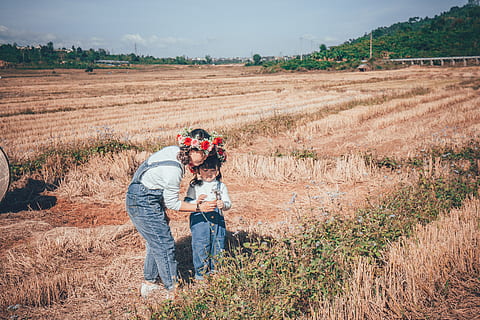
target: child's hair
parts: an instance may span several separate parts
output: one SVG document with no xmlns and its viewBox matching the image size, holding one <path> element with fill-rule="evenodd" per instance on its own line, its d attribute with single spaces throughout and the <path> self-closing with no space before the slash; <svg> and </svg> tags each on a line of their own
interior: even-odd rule
<svg viewBox="0 0 480 320">
<path fill-rule="evenodd" d="M 197 177 L 200 169 L 214 169 L 218 170 L 218 173 L 216 177 L 216 180 L 221 181 L 222 175 L 220 169 L 222 164 L 218 157 L 215 155 L 207 157 L 207 158 L 202 164 L 193 168 L 195 172 L 195 174 L 194 178 L 190 181 L 190 185 L 193 186 L 197 185 L 201 186 L 203 183 L 203 181 Z"/>
</svg>

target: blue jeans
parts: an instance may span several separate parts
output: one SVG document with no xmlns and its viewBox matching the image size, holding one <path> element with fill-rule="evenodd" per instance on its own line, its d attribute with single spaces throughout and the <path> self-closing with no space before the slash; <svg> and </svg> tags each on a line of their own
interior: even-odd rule
<svg viewBox="0 0 480 320">
<path fill-rule="evenodd" d="M 156 282 L 160 278 L 167 290 L 173 289 L 177 281 L 177 263 L 175 259 L 175 242 L 166 218 L 163 202 L 163 190 L 152 190 L 147 188 L 140 183 L 132 183 L 129 187 L 126 196 L 126 207 L 129 216 L 137 230 L 146 241 L 146 255 L 144 263 L 144 279 L 151 282 Z"/>
<path fill-rule="evenodd" d="M 195 272 L 195 279 L 202 280 L 204 279 L 204 275 L 208 275 L 215 270 L 215 266 L 225 247 L 225 240 L 226 230 L 224 217 L 215 211 L 203 213 L 198 212 L 190 214 L 190 227 L 192 235 L 192 245 L 193 261 Z"/>
</svg>

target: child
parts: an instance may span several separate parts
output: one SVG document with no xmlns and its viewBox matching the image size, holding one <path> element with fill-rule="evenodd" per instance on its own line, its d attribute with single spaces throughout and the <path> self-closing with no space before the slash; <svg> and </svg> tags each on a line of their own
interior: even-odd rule
<svg viewBox="0 0 480 320">
<path fill-rule="evenodd" d="M 192 241 L 193 261 L 196 280 L 204 280 L 204 276 L 213 272 L 215 268 L 215 263 L 225 246 L 225 238 L 226 232 L 225 221 L 222 212 L 231 208 L 231 202 L 228 193 L 227 187 L 221 181 L 221 160 L 216 156 L 210 156 L 202 164 L 194 169 L 196 174 L 194 179 L 190 183 L 185 201 L 197 204 L 197 211 L 190 214 L 190 227 L 192 234 Z M 204 201 L 212 201 L 217 200 L 217 207 L 214 211 L 206 212 L 201 211 L 198 205 Z M 200 175 L 200 180 L 196 175 Z"/>
</svg>

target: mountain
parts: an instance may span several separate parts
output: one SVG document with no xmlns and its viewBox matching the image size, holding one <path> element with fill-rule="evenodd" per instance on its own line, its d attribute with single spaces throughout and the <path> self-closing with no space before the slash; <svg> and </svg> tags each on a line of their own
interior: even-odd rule
<svg viewBox="0 0 480 320">
<path fill-rule="evenodd" d="M 448 11 L 432 18 L 411 17 L 407 22 L 396 23 L 388 27 L 381 27 L 371 31 L 372 41 L 372 52 L 373 58 L 386 58 L 432 57 L 453 56 L 471 56 L 480 55 L 480 7 L 477 1 L 471 1 L 463 7 L 453 7 Z M 348 41 L 340 45 L 316 53 L 317 55 L 339 59 L 368 59 L 370 54 L 370 33 L 359 38 Z"/>
</svg>

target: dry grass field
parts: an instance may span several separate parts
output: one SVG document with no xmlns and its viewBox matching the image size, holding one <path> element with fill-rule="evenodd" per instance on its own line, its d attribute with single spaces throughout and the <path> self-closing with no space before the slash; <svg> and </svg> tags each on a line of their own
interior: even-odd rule
<svg viewBox="0 0 480 320">
<path fill-rule="evenodd" d="M 172 144 L 177 131 L 185 127 L 199 127 L 225 134 L 227 141 L 228 160 L 222 172 L 234 205 L 226 217 L 228 232 L 272 237 L 294 231 L 296 222 L 303 217 L 319 218 L 327 213 L 353 217 L 356 210 L 394 191 L 401 184 L 410 186 L 419 174 L 408 169 L 373 166 L 364 160 L 366 155 L 380 159 L 406 159 L 418 156 L 422 151 L 446 146 L 463 147 L 480 140 L 480 67 L 441 68 L 413 66 L 397 70 L 362 72 L 311 72 L 264 74 L 259 68 L 238 66 L 158 66 L 138 69 L 100 70 L 88 74 L 82 70 L 0 71 L 0 145 L 14 164 L 34 161 L 46 151 L 88 147 L 97 141 L 111 139 L 144 148 Z M 42 168 L 13 182 L 0 210 L 0 319 L 149 319 L 153 306 L 139 297 L 138 288 L 142 278 L 144 244 L 129 221 L 124 208 L 124 194 L 132 173 L 150 153 L 134 149 L 110 154 L 93 154 L 86 163 L 71 165 L 50 156 Z M 331 303 L 320 302 L 306 319 L 364 319 L 358 314 L 367 314 L 370 319 L 388 319 L 387 315 L 375 309 L 386 297 L 372 295 L 372 287 L 385 289 L 389 297 L 432 319 L 474 319 L 480 313 L 479 276 L 468 276 L 479 271 L 479 199 L 471 198 L 463 207 L 428 225 L 417 227 L 414 239 L 392 244 L 385 273 L 371 283 L 373 269 L 361 261 L 349 285 L 358 289 L 354 297 L 341 297 Z M 172 230 L 177 243 L 177 260 L 184 279 L 191 273 L 188 215 L 169 211 Z M 439 298 L 433 284 L 448 278 L 447 269 L 456 264 L 463 278 L 457 277 L 448 301 Z M 427 174 L 435 175 L 445 170 L 438 159 L 433 158 L 423 166 Z M 401 313 L 404 306 L 390 305 L 390 311 Z M 408 282 L 419 291 L 405 291 Z M 191 178 L 188 173 L 184 180 L 184 187 Z M 425 305 L 425 295 L 432 299 Z M 395 280 L 399 273 L 405 278 Z"/>
</svg>

